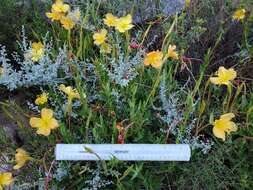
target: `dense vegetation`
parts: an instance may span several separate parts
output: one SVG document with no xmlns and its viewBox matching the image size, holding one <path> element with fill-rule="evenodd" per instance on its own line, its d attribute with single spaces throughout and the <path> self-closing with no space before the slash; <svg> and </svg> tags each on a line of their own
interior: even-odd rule
<svg viewBox="0 0 253 190">
<path fill-rule="evenodd" d="M 197 189 L 252 189 L 253 185 L 253 59 L 253 2 L 249 0 L 236 1 L 232 0 L 200 0 L 172 1 L 171 6 L 161 1 L 151 1 L 143 2 L 131 0 L 125 1 L 118 0 L 110 1 L 67 1 L 57 0 L 52 2 L 1 0 L 0 5 L 0 181 L 0 188 L 27 189 L 122 189 Z M 192 154 L 190 162 L 125 162 L 114 159 L 110 161 L 84 162 L 55 161 L 54 148 L 57 143 L 93 143 L 98 144 L 109 143 L 113 144 L 134 143 L 160 144 L 185 143 L 191 146 Z"/>
</svg>

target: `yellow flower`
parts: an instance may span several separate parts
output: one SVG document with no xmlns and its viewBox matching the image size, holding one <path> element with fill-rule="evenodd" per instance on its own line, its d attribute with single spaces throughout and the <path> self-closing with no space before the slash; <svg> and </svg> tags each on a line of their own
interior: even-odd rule
<svg viewBox="0 0 253 190">
<path fill-rule="evenodd" d="M 105 18 L 103 20 L 105 25 L 109 26 L 109 27 L 113 26 L 112 27 L 116 26 L 116 25 L 118 18 L 111 13 L 107 13 Z"/>
<path fill-rule="evenodd" d="M 132 17 L 129 13 L 128 15 L 124 17 L 119 17 L 121 18 L 117 19 L 116 26 L 115 25 L 116 30 L 117 30 L 122 33 L 127 32 L 125 31 L 129 30 L 135 26 L 132 23 Z"/>
<path fill-rule="evenodd" d="M 38 105 L 42 105 L 46 103 L 47 103 L 48 99 L 48 94 L 47 93 L 43 93 L 37 97 L 35 101 L 35 104 Z"/>
<path fill-rule="evenodd" d="M 237 74 L 235 70 L 233 68 L 227 69 L 222 66 L 223 67 L 219 67 L 217 74 L 219 76 L 215 77 L 210 77 L 210 81 L 215 84 L 218 85 L 222 85 L 220 84 L 226 85 L 230 85 L 231 83 L 230 81 L 234 80 L 236 78 Z"/>
<path fill-rule="evenodd" d="M 221 138 L 224 142 L 225 140 L 225 133 L 230 134 L 230 132 L 235 131 L 237 131 L 237 125 L 233 122 L 230 120 L 236 116 L 232 113 L 228 113 L 223 115 L 222 115 L 219 120 L 215 120 L 213 125 L 214 125 L 213 129 L 213 133 L 217 138 Z"/>
<path fill-rule="evenodd" d="M 53 21 L 57 21 L 61 20 L 61 19 L 64 15 L 64 13 L 54 12 L 48 12 L 47 11 L 46 16 L 52 20 Z"/>
<path fill-rule="evenodd" d="M 16 151 L 17 153 L 15 155 L 15 159 L 16 163 L 17 163 L 14 167 L 15 170 L 19 169 L 24 166 L 26 162 L 32 159 L 24 149 L 20 148 L 19 147 Z"/>
<path fill-rule="evenodd" d="M 53 21 L 55 20 L 58 21 L 62 19 L 63 16 L 64 18 L 65 13 L 67 13 L 68 12 L 70 8 L 68 4 L 65 4 L 61 1 L 63 0 L 56 0 L 56 1 L 52 6 L 51 12 L 47 12 L 46 15 L 49 18 Z"/>
<path fill-rule="evenodd" d="M 156 68 L 160 68 L 162 66 L 163 62 L 163 53 L 160 51 L 151 51 L 153 52 L 148 53 L 145 58 L 144 61 L 144 65 L 146 66 L 150 65 Z"/>
<path fill-rule="evenodd" d="M 67 87 L 63 84 L 61 84 L 59 88 L 60 88 L 61 92 L 62 91 L 67 95 L 69 100 L 72 101 L 74 99 L 80 99 L 80 96 L 76 89 L 73 89 L 71 86 L 67 86 Z"/>
<path fill-rule="evenodd" d="M 244 19 L 246 14 L 246 10 L 244 9 L 239 9 L 235 11 L 232 17 L 233 17 L 234 20 L 239 20 L 237 21 Z"/>
<path fill-rule="evenodd" d="M 56 0 L 56 1 L 52 6 L 52 12 L 65 13 L 69 11 L 70 7 L 68 4 L 63 3 L 63 1 L 61 0 Z"/>
<path fill-rule="evenodd" d="M 30 123 L 31 127 L 39 129 L 37 130 L 37 134 L 40 134 L 46 136 L 50 135 L 51 130 L 58 128 L 58 122 L 53 116 L 53 110 L 49 109 L 43 108 L 41 112 L 41 118 L 33 117 L 30 119 Z"/>
<path fill-rule="evenodd" d="M 174 45 L 169 45 L 168 52 L 167 51 L 168 58 L 173 58 L 171 59 L 178 60 L 179 59 L 179 55 L 178 54 L 175 50 L 176 50 L 176 46 Z"/>
<path fill-rule="evenodd" d="M 13 181 L 13 178 L 11 173 L 7 172 L 3 173 L 0 173 L 0 190 L 3 190 L 3 187 L 6 186 L 10 185 Z"/>
<path fill-rule="evenodd" d="M 100 45 L 104 43 L 105 43 L 107 32 L 107 30 L 103 29 L 99 32 L 95 33 L 94 32 L 93 38 L 94 42 L 96 45 Z"/>
<path fill-rule="evenodd" d="M 74 20 L 73 20 L 69 17 L 63 16 L 60 21 L 62 25 L 66 30 L 70 30 L 74 28 L 75 24 Z"/>
<path fill-rule="evenodd" d="M 40 60 L 44 53 L 44 46 L 41 42 L 35 43 L 36 42 L 32 43 L 31 56 L 32 61 L 35 61 L 36 62 Z"/>
</svg>

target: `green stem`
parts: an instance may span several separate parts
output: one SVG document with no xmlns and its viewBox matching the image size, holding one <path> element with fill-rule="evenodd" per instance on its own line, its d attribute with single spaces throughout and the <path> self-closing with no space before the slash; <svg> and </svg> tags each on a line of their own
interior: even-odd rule
<svg viewBox="0 0 253 190">
<path fill-rule="evenodd" d="M 226 105 L 226 110 L 224 111 L 228 112 L 229 111 L 229 107 L 232 96 L 232 85 L 230 84 L 227 86 L 228 90 L 228 97 Z"/>
<path fill-rule="evenodd" d="M 162 70 L 162 68 L 160 68 L 157 74 L 157 76 L 155 82 L 153 84 L 152 89 L 144 105 L 146 107 L 149 102 L 150 99 L 154 97 L 156 90 L 159 84 L 161 79 L 160 75 Z"/>
</svg>

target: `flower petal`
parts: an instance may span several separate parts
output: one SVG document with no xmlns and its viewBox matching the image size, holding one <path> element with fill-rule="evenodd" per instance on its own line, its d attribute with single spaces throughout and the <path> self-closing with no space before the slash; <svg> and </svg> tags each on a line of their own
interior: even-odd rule
<svg viewBox="0 0 253 190">
<path fill-rule="evenodd" d="M 234 80 L 236 78 L 237 74 L 237 72 L 232 68 L 231 67 L 228 71 L 228 73 L 231 78 L 230 80 Z"/>
<path fill-rule="evenodd" d="M 222 66 L 220 67 L 219 67 L 218 71 L 218 75 L 219 77 L 225 75 L 226 73 L 226 68 Z"/>
<path fill-rule="evenodd" d="M 9 185 L 13 182 L 13 178 L 11 173 L 9 172 L 4 173 L 0 174 L 0 179 L 1 183 L 0 186 L 3 185 Z"/>
<path fill-rule="evenodd" d="M 216 84 L 216 85 L 221 83 L 219 77 L 210 77 L 210 81 L 214 84 Z"/>
<path fill-rule="evenodd" d="M 33 117 L 29 120 L 31 121 L 29 122 L 31 127 L 36 128 L 40 128 L 42 125 L 42 119 L 40 118 Z"/>
<path fill-rule="evenodd" d="M 217 127 L 213 127 L 213 133 L 217 138 L 221 138 L 224 142 L 225 140 L 225 131 L 224 131 L 221 129 Z"/>
<path fill-rule="evenodd" d="M 234 122 L 230 121 L 230 123 L 229 121 L 226 127 L 226 131 L 229 135 L 231 133 L 229 132 L 233 132 L 237 131 L 238 127 L 237 126 Z"/>
<path fill-rule="evenodd" d="M 51 128 L 49 129 L 54 129 L 59 127 L 58 121 L 56 119 L 53 118 L 49 121 L 48 126 Z"/>
<path fill-rule="evenodd" d="M 220 116 L 220 119 L 228 120 L 229 121 L 236 116 L 232 113 L 225 113 L 227 114 L 222 114 L 224 115 Z"/>
<path fill-rule="evenodd" d="M 38 129 L 36 133 L 40 135 L 49 136 L 51 131 L 51 129 L 50 128 L 42 127 Z"/>
<path fill-rule="evenodd" d="M 16 164 L 13 168 L 15 170 L 17 170 L 23 167 L 24 165 L 23 163 L 22 165 L 20 163 Z"/>
<path fill-rule="evenodd" d="M 48 120 L 52 118 L 53 116 L 53 110 L 45 108 L 43 108 L 41 112 L 41 118 L 44 120 Z"/>
</svg>

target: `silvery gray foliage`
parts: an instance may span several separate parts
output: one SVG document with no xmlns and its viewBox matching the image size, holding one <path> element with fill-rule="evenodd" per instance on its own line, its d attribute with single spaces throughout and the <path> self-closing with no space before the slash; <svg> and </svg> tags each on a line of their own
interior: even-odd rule
<svg viewBox="0 0 253 190">
<path fill-rule="evenodd" d="M 44 49 L 44 53 L 42 57 L 39 61 L 35 63 L 30 59 L 25 57 L 27 52 L 31 51 L 31 42 L 28 43 L 23 30 L 22 34 L 23 40 L 20 44 L 19 42 L 20 50 L 24 53 L 23 57 L 14 52 L 12 55 L 15 64 L 12 64 L 11 60 L 8 59 L 6 51 L 4 46 L 0 46 L 0 65 L 3 69 L 3 72 L 0 77 L 0 85 L 6 86 L 9 90 L 13 90 L 22 87 L 28 87 L 38 85 L 42 86 L 43 85 L 51 85 L 62 82 L 64 80 L 57 76 L 60 69 L 66 72 L 67 64 L 62 64 L 66 61 L 67 55 L 65 49 L 59 49 L 59 53 L 55 59 L 52 59 L 50 55 L 51 55 L 52 48 L 50 43 L 46 44 Z"/>
<path fill-rule="evenodd" d="M 66 177 L 69 175 L 71 165 L 70 164 L 62 163 L 64 162 L 59 162 L 57 165 L 55 172 L 53 175 L 53 179 L 54 178 L 58 181 L 60 182 L 61 181 Z"/>
<path fill-rule="evenodd" d="M 87 180 L 84 182 L 87 186 L 88 187 L 81 189 L 84 190 L 98 190 L 103 189 L 112 184 L 114 182 L 102 179 L 101 174 L 100 168 L 93 170 L 89 170 L 91 171 L 91 175 L 89 175 L 93 177 L 89 180 Z"/>
<path fill-rule="evenodd" d="M 22 72 L 20 71 L 16 71 L 16 70 L 12 68 L 11 64 L 9 64 L 10 60 L 7 57 L 6 51 L 4 46 L 0 46 L 0 66 L 3 70 L 3 73 L 1 73 L 0 78 L 0 84 L 7 86 L 8 89 L 12 90 L 16 88 L 21 85 L 22 85 L 21 79 L 22 77 Z"/>
<path fill-rule="evenodd" d="M 138 70 L 137 72 L 138 67 L 142 65 L 144 52 L 143 50 L 139 50 L 134 56 L 129 56 L 127 57 L 126 58 L 124 53 L 120 52 L 119 55 L 118 59 L 113 58 L 109 58 L 109 61 L 111 65 L 111 67 L 110 69 L 103 65 L 102 66 L 107 72 L 110 79 L 110 80 L 123 87 L 127 86 L 138 74 Z"/>
<path fill-rule="evenodd" d="M 178 125 L 183 119 L 183 115 L 182 110 L 179 109 L 182 105 L 179 95 L 182 93 L 183 89 L 181 89 L 177 92 L 175 93 L 171 93 L 171 94 L 167 96 L 166 93 L 166 86 L 165 77 L 163 77 L 163 79 L 160 84 L 160 92 L 159 92 L 161 103 L 162 101 L 162 110 L 166 113 L 160 118 L 170 127 L 167 130 L 161 129 L 161 132 L 166 133 L 170 133 L 174 135 L 180 143 L 185 144 L 189 144 L 192 150 L 198 149 L 202 151 L 204 154 L 208 153 L 211 148 L 213 144 L 214 143 L 210 140 L 204 137 L 200 136 L 194 136 L 193 131 L 194 128 L 196 124 L 197 119 L 195 118 L 194 117 L 194 112 L 196 111 L 197 107 L 199 101 L 196 101 L 193 106 L 193 111 L 190 115 L 192 118 L 191 122 L 187 124 L 187 126 L 183 129 L 178 126 Z"/>
<path fill-rule="evenodd" d="M 114 97 L 114 102 L 115 100 L 116 105 L 119 109 L 124 107 L 124 103 L 126 103 L 126 101 L 119 91 L 115 90 L 117 89 L 112 89 L 111 95 Z"/>
<path fill-rule="evenodd" d="M 213 142 L 209 139 L 208 139 L 203 136 L 194 136 L 192 133 L 194 128 L 196 124 L 197 118 L 193 119 L 191 123 L 189 123 L 183 131 L 178 128 L 173 128 L 171 131 L 172 134 L 176 136 L 180 143 L 185 144 L 189 144 L 192 150 L 200 150 L 205 154 L 207 154 L 209 152 L 213 145 Z"/>
<path fill-rule="evenodd" d="M 177 93 L 173 93 L 168 96 L 166 94 L 166 84 L 165 79 L 164 77 L 160 84 L 160 89 L 159 93 L 162 104 L 163 111 L 165 111 L 165 115 L 163 117 L 162 115 L 162 120 L 168 124 L 170 126 L 173 128 L 177 126 L 171 126 L 176 124 L 179 122 L 183 119 L 183 116 L 181 111 L 178 107 L 180 106 L 178 94 Z M 165 76 L 164 74 L 163 76 Z"/>
</svg>

